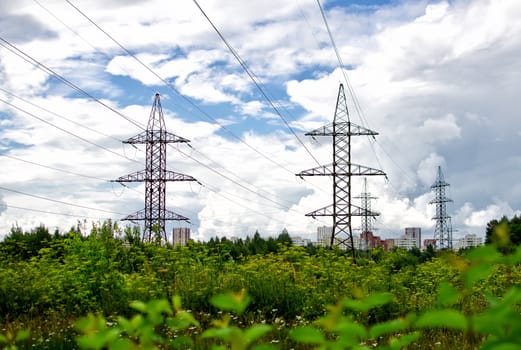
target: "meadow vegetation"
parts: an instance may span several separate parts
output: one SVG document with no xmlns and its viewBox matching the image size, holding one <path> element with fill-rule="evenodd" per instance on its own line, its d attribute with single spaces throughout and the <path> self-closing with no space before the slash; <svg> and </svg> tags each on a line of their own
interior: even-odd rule
<svg viewBox="0 0 521 350">
<path fill-rule="evenodd" d="M 490 244 L 480 248 L 459 252 L 410 251 L 398 250 L 387 252 L 377 249 L 360 256 L 355 264 L 349 254 L 340 250 L 315 247 L 293 247 L 287 233 L 265 240 L 257 232 L 253 237 L 235 243 L 225 239 L 213 239 L 205 243 L 191 242 L 186 248 L 140 243 L 138 232 L 106 222 L 92 228 L 89 236 L 83 236 L 75 228 L 64 234 L 51 233 L 43 225 L 27 233 L 15 227 L 0 244 L 0 348 L 11 349 L 284 349 L 477 349 L 518 349 L 521 345 L 520 284 L 521 278 L 521 249 L 511 243 L 509 225 L 498 222 L 490 237 Z"/>
</svg>

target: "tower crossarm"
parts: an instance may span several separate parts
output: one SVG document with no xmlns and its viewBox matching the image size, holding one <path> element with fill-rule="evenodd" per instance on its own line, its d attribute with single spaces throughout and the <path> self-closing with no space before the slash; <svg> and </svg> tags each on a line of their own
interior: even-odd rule
<svg viewBox="0 0 521 350">
<path fill-rule="evenodd" d="M 324 165 L 303 171 L 297 174 L 296 175 L 300 177 L 305 176 L 330 176 L 334 174 L 333 169 L 333 164 L 326 164 L 328 165 Z"/>
<path fill-rule="evenodd" d="M 328 205 L 328 206 L 321 208 L 309 213 L 305 214 L 305 216 L 309 216 L 313 218 L 317 217 L 318 216 L 332 216 L 334 215 L 333 208 L 334 210 L 333 205 Z"/>
<path fill-rule="evenodd" d="M 380 215 L 380 213 L 374 211 L 368 210 L 353 204 L 351 204 L 351 216 L 366 216 L 375 217 Z"/>
<path fill-rule="evenodd" d="M 445 197 L 443 198 L 437 198 L 433 200 L 430 201 L 429 204 L 444 203 L 454 202 L 452 201 L 454 200 Z"/>
<path fill-rule="evenodd" d="M 182 215 L 176 213 L 166 209 L 164 217 L 147 217 L 145 209 L 141 210 L 127 216 L 120 220 L 132 221 L 136 221 L 149 220 L 156 221 L 162 219 L 166 220 L 185 221 L 189 223 L 190 222 L 188 218 Z"/>
<path fill-rule="evenodd" d="M 368 210 L 355 205 L 351 204 L 351 213 L 349 214 L 346 213 L 345 216 L 370 216 L 375 217 L 380 215 L 380 213 Z M 324 216 L 334 216 L 334 208 L 332 204 L 325 207 L 321 208 L 309 213 L 305 214 L 305 216 L 309 216 L 314 218 Z"/>
<path fill-rule="evenodd" d="M 451 216 L 447 215 L 436 215 L 431 218 L 434 220 L 442 220 L 451 219 Z"/>
<path fill-rule="evenodd" d="M 186 143 L 191 141 L 187 139 L 166 131 L 164 130 L 146 130 L 135 136 L 130 138 L 122 143 L 129 144 L 136 144 L 159 143 L 177 143 L 181 142 Z"/>
<path fill-rule="evenodd" d="M 378 199 L 378 197 L 372 196 L 371 193 L 367 193 L 363 192 L 358 196 L 356 196 L 352 198 L 359 199 Z"/>
<path fill-rule="evenodd" d="M 303 171 L 295 175 L 302 177 L 303 176 L 334 176 L 332 175 L 345 176 L 353 175 L 357 176 L 386 175 L 382 170 L 376 169 L 356 164 L 351 164 L 350 168 L 348 163 L 344 164 L 340 167 L 335 168 L 333 163 L 317 167 Z"/>
<path fill-rule="evenodd" d="M 319 128 L 309 132 L 304 135 L 309 136 L 359 136 L 363 135 L 372 136 L 378 135 L 378 133 L 372 130 L 363 127 L 358 125 L 351 122 L 334 122 L 325 125 Z"/>
<path fill-rule="evenodd" d="M 431 184 L 431 189 L 435 189 L 444 187 L 451 186 L 446 182 L 442 181 L 439 181 L 435 182 L 432 186 Z"/>
<path fill-rule="evenodd" d="M 121 183 L 126 182 L 135 182 L 158 181 L 156 180 L 165 181 L 198 181 L 191 176 L 176 172 L 167 170 L 165 171 L 157 177 L 151 178 L 147 177 L 147 170 L 142 170 L 118 178 L 118 179 L 110 181 L 115 182 Z"/>
<path fill-rule="evenodd" d="M 350 172 L 344 173 L 347 175 L 364 176 L 381 175 L 386 176 L 385 172 L 382 171 L 378 169 L 368 167 L 361 165 L 351 163 L 351 172 L 349 173 Z"/>
</svg>

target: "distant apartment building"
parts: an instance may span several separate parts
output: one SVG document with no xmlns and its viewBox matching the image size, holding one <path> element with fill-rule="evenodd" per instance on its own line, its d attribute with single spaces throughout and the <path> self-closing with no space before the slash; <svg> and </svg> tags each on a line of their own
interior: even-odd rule
<svg viewBox="0 0 521 350">
<path fill-rule="evenodd" d="M 311 243 L 311 240 L 306 238 L 303 238 L 299 236 L 293 236 L 292 238 L 291 236 L 292 244 L 295 246 L 306 246 Z"/>
<path fill-rule="evenodd" d="M 409 250 L 409 249 L 416 248 L 421 249 L 421 228 L 417 227 L 409 227 L 405 229 L 405 233 L 399 238 L 395 239 L 395 245 L 397 248 L 401 248 Z"/>
<path fill-rule="evenodd" d="M 467 234 L 457 242 L 453 245 L 453 250 L 457 250 L 462 249 L 479 246 L 480 245 L 482 245 L 482 238 L 477 236 L 476 234 Z"/>
<path fill-rule="evenodd" d="M 423 248 L 425 251 L 430 244 L 433 248 L 436 248 L 436 240 L 434 239 L 425 239 L 423 242 Z"/>
<path fill-rule="evenodd" d="M 332 226 L 320 226 L 322 227 L 317 227 L 317 245 L 320 246 L 328 247 L 330 245 L 333 228 Z"/>
<path fill-rule="evenodd" d="M 173 245 L 176 246 L 178 245 L 183 246 L 187 245 L 187 244 L 190 239 L 190 228 L 174 228 L 173 231 Z"/>
<path fill-rule="evenodd" d="M 372 249 L 382 245 L 382 239 L 378 236 L 374 236 L 372 232 L 365 232 L 360 234 L 359 243 L 359 249 L 364 250 Z"/>
<path fill-rule="evenodd" d="M 382 241 L 382 244 L 384 251 L 388 251 L 394 248 L 396 244 L 394 238 L 390 238 Z"/>
<path fill-rule="evenodd" d="M 406 228 L 405 229 L 405 236 L 408 237 L 409 237 L 415 240 L 416 247 L 421 248 L 421 242 L 422 244 L 421 237 L 421 228 L 419 227 L 408 227 Z"/>
</svg>

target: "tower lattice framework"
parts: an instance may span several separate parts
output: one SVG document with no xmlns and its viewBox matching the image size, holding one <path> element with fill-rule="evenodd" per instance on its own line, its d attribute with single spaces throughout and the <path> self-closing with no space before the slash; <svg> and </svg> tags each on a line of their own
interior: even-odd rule
<svg viewBox="0 0 521 350">
<path fill-rule="evenodd" d="M 437 249 L 452 249 L 452 232 L 451 217 L 447 213 L 447 208 L 446 204 L 453 201 L 446 197 L 446 188 L 451 185 L 444 181 L 445 180 L 440 166 L 438 166 L 437 179 L 431 187 L 436 197 L 429 204 L 435 204 L 436 208 L 436 215 L 431 219 L 436 220 L 434 238 L 436 241 Z"/>
<path fill-rule="evenodd" d="M 363 246 L 361 241 L 360 243 L 361 249 L 369 250 L 369 243 L 368 239 L 369 237 L 368 233 L 373 233 L 374 229 L 373 225 L 373 221 L 377 215 L 378 216 L 380 214 L 371 210 L 371 202 L 373 199 L 377 199 L 377 197 L 371 195 L 371 194 L 367 189 L 367 178 L 364 178 L 364 182 L 363 189 L 359 196 L 355 197 L 356 199 L 360 199 L 361 201 L 362 214 L 361 219 L 361 232 L 365 237 L 365 241 Z"/>
<path fill-rule="evenodd" d="M 355 258 L 355 250 L 351 224 L 353 216 L 372 215 L 379 215 L 373 212 L 368 213 L 361 207 L 352 204 L 351 192 L 352 176 L 386 175 L 383 171 L 352 163 L 351 158 L 351 136 L 373 136 L 378 135 L 378 133 L 350 122 L 349 114 L 343 84 L 340 84 L 333 123 L 328 124 L 305 134 L 307 136 L 333 136 L 333 163 L 306 170 L 296 175 L 301 176 L 333 176 L 333 204 L 306 214 L 311 217 L 328 216 L 333 217 L 333 228 L 330 243 L 331 247 L 335 245 L 351 250 L 353 258 Z"/>
<path fill-rule="evenodd" d="M 167 132 L 165 125 L 159 94 L 156 94 L 154 100 L 146 130 L 139 134 L 123 142 L 127 144 L 146 144 L 146 168 L 142 170 L 120 177 L 112 182 L 124 183 L 129 182 L 145 182 L 145 208 L 122 219 L 132 221 L 144 221 L 143 241 L 150 242 L 155 241 L 161 243 L 167 242 L 166 225 L 166 220 L 189 221 L 186 217 L 166 209 L 166 183 L 170 181 L 196 181 L 194 177 L 172 171 L 166 170 L 166 148 L 168 143 L 187 143 L 189 140 Z"/>
</svg>

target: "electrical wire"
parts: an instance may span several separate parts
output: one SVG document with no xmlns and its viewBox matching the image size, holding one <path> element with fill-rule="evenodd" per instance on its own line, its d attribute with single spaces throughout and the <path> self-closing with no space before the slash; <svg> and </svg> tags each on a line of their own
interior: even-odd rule
<svg viewBox="0 0 521 350">
<path fill-rule="evenodd" d="M 0 36 L 0 45 L 32 65 L 48 74 L 53 76 L 62 82 L 76 91 L 86 96 L 90 99 L 96 102 L 120 116 L 139 128 L 145 130 L 144 126 L 133 120 L 97 98 L 92 95 L 53 70 L 35 59 L 31 56 L 21 50 L 7 40 Z"/>
<path fill-rule="evenodd" d="M 208 118 L 210 120 L 217 124 L 222 129 L 226 131 L 231 136 L 267 160 L 291 174 L 294 175 L 292 171 L 272 158 L 267 156 L 243 140 L 232 132 L 218 121 L 203 110 L 189 98 L 183 95 L 165 79 L 157 74 L 156 72 L 131 52 L 117 40 L 94 21 L 70 1 L 66 0 L 66 2 L 82 15 L 85 18 L 109 38 L 125 52 L 162 82 L 166 86 L 169 88 Z M 290 130 L 313 158 L 320 166 L 320 164 L 298 137 L 294 131 L 277 109 L 256 80 L 254 78 L 254 82 L 275 110 L 284 121 Z M 252 76 L 250 72 L 246 66 L 246 71 L 251 78 Z M 218 163 L 212 160 L 213 163 L 218 164 Z M 225 169 L 222 165 L 221 169 Z M 318 188 L 315 184 L 313 186 Z"/>
<path fill-rule="evenodd" d="M 67 3 L 77 11 L 92 24 L 109 38 L 125 52 L 139 63 L 160 80 L 164 83 L 164 85 L 172 89 L 177 94 L 183 98 L 202 113 L 218 124 L 222 129 L 227 129 L 216 120 L 205 112 L 197 105 L 192 100 L 181 94 L 170 83 L 160 76 L 151 68 L 142 61 L 94 21 L 70 1 L 66 0 Z M 225 175 L 213 169 L 201 162 L 183 152 L 178 150 L 181 153 L 226 179 L 239 186 L 285 209 L 290 210 L 290 208 L 274 201 L 261 193 L 253 191 L 245 186 Z M 266 159 L 273 163 L 273 159 L 266 156 L 234 134 L 230 134 L 242 143 L 246 145 L 257 153 L 261 155 Z M 294 175 L 291 171 L 275 161 L 275 164 Z M 226 168 L 221 166 L 222 170 Z M 217 164 L 214 160 L 213 162 Z"/>
<path fill-rule="evenodd" d="M 95 180 L 104 181 L 108 182 L 109 180 L 93 176 L 78 173 L 62 169 L 57 168 L 39 163 L 27 160 L 10 155 L 4 153 L 0 153 L 0 157 L 4 157 L 29 164 L 41 167 L 55 171 L 76 176 Z"/>
<path fill-rule="evenodd" d="M 11 208 L 14 209 L 23 210 L 42 213 L 47 214 L 57 215 L 70 217 L 79 218 L 89 219 L 102 220 L 106 221 L 112 219 L 110 218 L 103 218 L 95 217 L 65 213 L 49 211 L 31 208 L 17 206 L 4 204 L 0 204 L 0 206 L 1 206 L 7 209 Z"/>
<path fill-rule="evenodd" d="M 67 85 L 77 91 L 82 93 L 91 99 L 95 100 L 130 122 L 135 125 L 143 129 L 143 127 L 132 120 L 126 117 L 111 107 L 107 105 L 100 101 L 90 94 L 78 87 L 49 68 L 37 61 L 29 55 L 26 54 L 17 48 L 5 39 L 1 38 L 0 39 L 4 44 L 0 43 L 4 47 L 18 56 L 42 70 L 49 74 L 54 76 Z M 270 199 L 265 197 L 267 199 L 280 206 L 280 204 Z M 5 101 L 2 101 L 16 108 L 17 107 Z M 164 81 L 171 88 L 173 88 L 168 82 Z M 126 52 L 130 54 L 130 52 L 122 47 Z M 241 138 L 235 137 L 240 140 L 244 143 Z M 68 0 L 67 2 L 74 7 Z M 287 210 L 291 208 L 286 207 Z M 285 167 L 278 164 L 283 168 Z M 109 37 L 113 38 L 109 34 Z M 272 159 L 265 156 L 268 159 Z M 258 195 L 258 193 L 252 192 Z M 200 109 L 197 105 L 196 107 Z M 255 149 L 250 146 L 250 148 Z M 136 59 L 138 58 L 134 56 Z M 288 169 L 285 170 L 289 171 Z"/>
<path fill-rule="evenodd" d="M 0 186 L 0 190 L 1 190 L 14 193 L 23 195 L 43 200 L 61 204 L 91 210 L 102 212 L 119 215 L 123 216 L 124 214 L 116 212 L 106 210 L 98 208 L 95 208 L 87 206 L 68 202 L 54 199 L 29 193 Z"/>
<path fill-rule="evenodd" d="M 44 165 L 38 163 L 25 160 L 16 157 L 3 154 L 0 154 L 0 156 L 4 156 L 13 159 L 36 165 L 58 171 L 60 171 L 71 174 L 90 178 L 94 178 L 98 180 L 107 181 L 107 180 L 99 178 L 87 176 L 56 168 Z M 83 141 L 96 145 L 91 142 L 67 131 L 30 113 L 13 105 L 8 102 L 4 100 L 0 99 L 0 101 L 4 102 L 13 107 L 36 118 L 37 119 L 47 123 L 59 129 L 79 138 Z M 270 199 L 269 198 L 256 192 L 252 191 L 246 187 L 241 185 L 237 182 L 234 183 L 237 184 L 253 193 L 266 199 Z M 181 151 L 179 151 L 189 158 L 196 160 L 194 158 Z M 140 192 L 128 186 L 124 186 L 134 190 L 139 193 Z M 99 148 L 104 146 L 97 145 Z M 209 169 L 214 170 L 207 166 L 205 166 Z M 228 180 L 232 180 L 226 176 Z M 289 207 L 285 207 L 288 209 L 289 211 Z M 274 203 L 278 202 L 272 201 Z M 110 151 L 114 153 L 113 151 L 109 150 Z"/>
<path fill-rule="evenodd" d="M 67 3 L 77 11 L 92 24 L 109 38 L 124 51 L 124 52 L 135 60 L 149 72 L 162 82 L 165 86 L 173 91 L 177 95 L 183 99 L 208 119 L 219 126 L 222 130 L 226 131 L 229 135 L 243 144 L 259 155 L 277 166 L 294 175 L 294 173 L 283 165 L 276 161 L 271 157 L 269 157 L 261 152 L 257 149 L 246 142 L 234 133 L 228 128 L 206 112 L 191 99 L 181 93 L 169 82 L 161 76 L 129 50 L 82 11 L 70 1 L 66 0 Z"/>
<path fill-rule="evenodd" d="M 198 164 L 219 175 L 229 181 L 245 190 L 258 196 L 274 204 L 279 208 L 288 210 L 292 210 L 292 209 L 260 193 L 253 190 L 233 179 L 223 174 L 209 166 L 205 164 L 188 154 L 179 149 L 178 152 L 190 159 L 191 159 Z"/>
<path fill-rule="evenodd" d="M 213 163 L 218 166 L 223 170 L 227 172 L 230 176 L 234 177 L 237 181 L 241 181 L 255 189 L 260 192 L 263 193 L 268 196 L 273 196 L 273 194 L 258 187 L 246 181 L 231 171 L 221 166 L 220 164 L 216 163 L 210 158 L 190 145 L 188 143 L 188 146 L 194 150 L 194 152 L 198 154 L 202 157 Z M 293 205 L 293 203 L 285 201 L 286 200 L 281 199 L 281 201 L 283 201 L 288 205 Z"/>
<path fill-rule="evenodd" d="M 36 104 L 25 99 L 11 92 L 0 87 L 0 91 L 4 92 L 10 96 L 18 99 L 34 107 L 42 110 L 61 119 L 65 120 L 77 126 L 98 134 L 105 137 L 110 138 L 121 143 L 123 141 L 113 136 L 91 128 L 81 123 L 75 121 L 71 119 L 52 111 Z"/>
<path fill-rule="evenodd" d="M 320 2 L 320 0 L 316 0 L 319 7 L 322 18 L 327 30 L 331 44 L 335 52 L 338 63 L 338 66 L 342 73 L 347 84 L 348 90 L 351 95 L 353 102 L 361 121 L 363 126 L 369 124 L 364 114 L 358 98 L 349 78 L 344 66 L 342 59 L 340 55 L 331 31 L 323 8 Z M 397 168 L 401 170 L 403 175 L 408 178 L 407 172 L 403 170 L 403 169 L 385 149 L 377 140 L 374 135 L 369 137 L 369 143 L 378 164 L 379 168 L 383 168 L 377 153 L 373 144 L 377 144 L 381 148 L 384 153 L 397 167 Z M 398 194 L 398 191 L 387 175 L 385 177 L 387 181 Z"/>
<path fill-rule="evenodd" d="M 17 110 L 34 118 L 61 131 L 82 141 L 89 144 L 104 150 L 118 156 L 123 158 L 135 162 L 140 163 L 134 159 L 129 158 L 124 155 L 118 153 L 106 147 L 93 142 L 86 139 L 69 131 L 58 126 L 46 120 L 11 103 L 1 98 L 0 97 L 0 102 L 2 102 Z"/>
<path fill-rule="evenodd" d="M 344 68 L 344 65 L 335 42 L 322 6 L 319 0 L 317 0 L 317 3 L 329 36 L 330 41 L 334 50 L 338 62 L 338 66 L 343 75 L 347 85 L 349 91 L 353 99 L 354 104 L 359 116 L 363 126 L 368 125 L 364 115 L 360 106 L 358 102 L 358 99 L 353 88 L 346 72 Z"/>
<path fill-rule="evenodd" d="M 3 153 L 0 153 L 0 156 L 3 157 L 18 161 L 37 166 L 55 171 L 84 178 L 102 181 L 105 182 L 111 182 L 109 180 L 94 176 L 92 176 L 71 171 L 54 167 L 36 162 L 24 159 Z M 138 193 L 143 195 L 143 193 L 133 188 L 128 186 L 125 184 L 121 183 L 122 186 Z"/>
<path fill-rule="evenodd" d="M 235 58 L 257 88 L 261 93 L 272 108 L 284 123 L 288 129 L 290 131 L 311 157 L 319 166 L 321 166 L 320 162 L 316 158 L 310 151 L 308 148 L 298 136 L 294 130 L 290 125 L 286 119 L 280 112 L 268 95 L 264 88 L 262 86 L 260 79 L 253 74 L 253 73 L 242 59 L 237 52 L 226 39 L 201 7 L 196 0 L 192 0 L 210 24 Z"/>
</svg>

